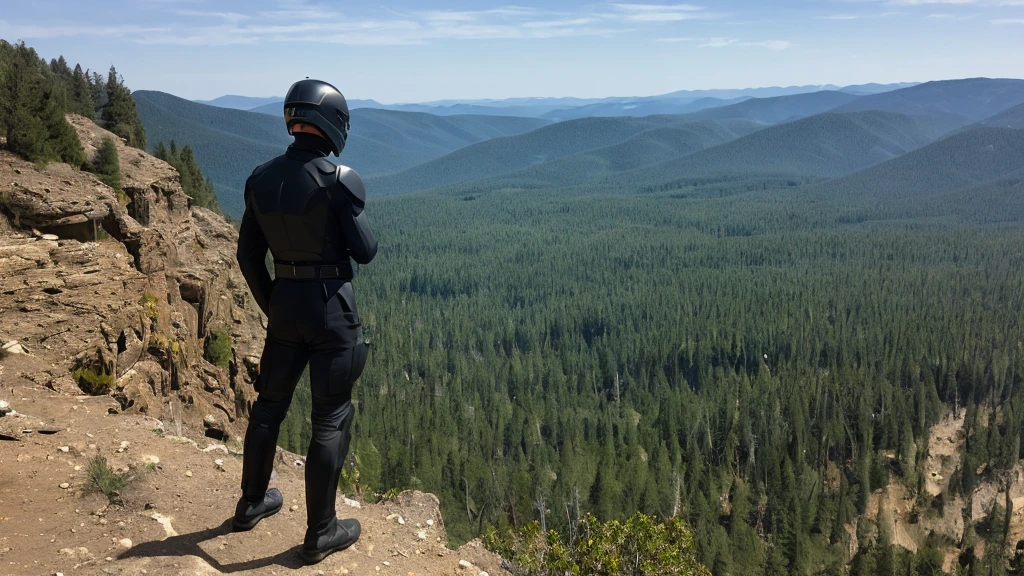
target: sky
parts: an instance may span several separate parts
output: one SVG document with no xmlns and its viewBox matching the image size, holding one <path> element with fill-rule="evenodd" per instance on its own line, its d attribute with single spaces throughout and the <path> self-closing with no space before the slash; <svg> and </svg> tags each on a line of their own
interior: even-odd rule
<svg viewBox="0 0 1024 576">
<path fill-rule="evenodd" d="M 558 96 L 594 97 L 655 95 L 678 90 L 933 80 L 984 76 L 1024 78 L 1024 0 L 695 0 L 685 3 L 636 2 L 408 0 L 322 2 L 303 0 L 0 0 L 0 39 L 25 41 L 47 59 L 60 55 L 103 73 L 113 64 L 131 89 L 160 90 L 191 99 L 209 99 L 226 94 L 269 96 L 284 94 L 291 83 L 305 77 L 322 78 L 339 87 L 346 96 L 392 103 L 458 99 Z"/>
</svg>

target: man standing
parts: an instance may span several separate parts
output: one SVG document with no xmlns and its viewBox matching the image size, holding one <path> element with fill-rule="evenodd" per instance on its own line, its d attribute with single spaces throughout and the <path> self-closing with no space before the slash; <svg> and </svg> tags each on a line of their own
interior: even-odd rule
<svg viewBox="0 0 1024 576">
<path fill-rule="evenodd" d="M 307 529 L 300 553 L 305 562 L 314 563 L 357 542 L 361 530 L 357 520 L 336 518 L 335 503 L 339 476 L 348 450 L 353 409 L 351 402 L 353 384 L 363 371 L 367 354 L 351 282 L 353 274 L 350 258 L 363 265 L 371 262 L 378 249 L 364 212 L 365 190 L 359 175 L 350 168 L 332 165 L 327 154 L 341 155 L 349 131 L 349 110 L 345 98 L 334 86 L 322 81 L 306 79 L 292 85 L 283 104 L 286 127 L 295 139 L 284 154 L 255 169 L 244 188 L 245 210 L 239 234 L 237 260 L 256 302 L 268 318 L 267 335 L 255 388 L 259 395 L 253 406 L 245 438 L 241 493 L 232 524 L 236 531 L 251 530 L 262 519 L 279 512 L 284 498 L 276 488 L 268 491 L 280 425 L 286 415 L 295 387 L 308 363 L 312 398 L 312 433 L 305 470 Z M 275 277 L 272 281 L 265 264 L 267 249 L 274 257 Z"/>
</svg>

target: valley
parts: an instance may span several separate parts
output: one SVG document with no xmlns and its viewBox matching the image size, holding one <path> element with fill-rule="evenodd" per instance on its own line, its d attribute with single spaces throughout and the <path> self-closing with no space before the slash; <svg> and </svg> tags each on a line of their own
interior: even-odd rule
<svg viewBox="0 0 1024 576">
<path fill-rule="evenodd" d="M 1024 81 L 998 78 L 670 92 L 659 96 L 450 100 L 388 105 L 352 99 L 350 137 L 340 160 L 362 173 L 369 194 L 364 212 L 381 244 L 375 261 L 355 267 L 354 291 L 371 356 L 354 392 L 353 440 L 340 477 L 344 510 L 364 522 L 364 539 L 319 567 L 301 566 L 293 550 L 303 526 L 301 456 L 310 442 L 312 397 L 304 376 L 278 435 L 275 484 L 287 490 L 288 508 L 248 536 L 227 533 L 225 520 L 236 497 L 243 436 L 255 398 L 266 326 L 235 261 L 243 186 L 252 168 L 279 154 L 289 142 L 276 97 L 223 96 L 203 104 L 158 91 L 130 91 L 113 67 L 105 80 L 61 59 L 47 62 L 25 44 L 0 43 L 0 104 L 5 111 L 0 167 L 0 361 L 0 570 L 135 573 L 325 572 L 547 576 L 554 574 L 1024 575 L 1024 171 Z M 723 38 L 717 47 L 752 48 Z"/>
</svg>

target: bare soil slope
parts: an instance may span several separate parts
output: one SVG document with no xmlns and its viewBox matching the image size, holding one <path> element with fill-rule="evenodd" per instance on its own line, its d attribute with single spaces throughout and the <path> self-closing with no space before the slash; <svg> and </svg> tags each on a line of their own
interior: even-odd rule
<svg viewBox="0 0 1024 576">
<path fill-rule="evenodd" d="M 363 537 L 353 548 L 331 556 L 318 566 L 305 566 L 295 552 L 305 529 L 302 457 L 280 451 L 275 484 L 285 495 L 285 509 L 247 533 L 231 533 L 229 520 L 238 494 L 241 460 L 236 443 L 221 444 L 204 437 L 202 429 L 186 426 L 179 437 L 172 424 L 146 415 L 118 413 L 118 403 L 110 397 L 62 395 L 20 378 L 7 378 L 11 370 L 30 370 L 37 359 L 20 355 L 7 358 L 0 395 L 15 412 L 0 418 L 7 441 L 0 440 L 0 574 L 291 574 L 417 574 L 502 574 L 500 560 L 473 542 L 456 551 L 449 550 L 436 497 L 411 491 L 378 505 L 339 500 L 339 514 L 357 518 L 363 524 Z M 119 493 L 120 505 L 111 504 L 106 496 L 94 490 L 88 473 L 90 458 L 103 455 L 116 471 L 134 470 L 137 478 Z"/>
</svg>

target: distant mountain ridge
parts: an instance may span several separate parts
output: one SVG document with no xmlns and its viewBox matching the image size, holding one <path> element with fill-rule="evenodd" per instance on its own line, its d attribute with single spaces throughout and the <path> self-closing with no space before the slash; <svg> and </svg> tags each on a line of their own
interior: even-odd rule
<svg viewBox="0 0 1024 576">
<path fill-rule="evenodd" d="M 271 103 L 283 101 L 283 97 L 279 96 L 263 97 L 255 97 L 236 95 L 226 95 L 210 100 L 193 100 L 197 103 L 226 108 L 244 110 Z"/>
<path fill-rule="evenodd" d="M 243 110 L 250 110 L 267 106 L 276 107 L 279 111 L 285 97 L 280 96 L 262 97 L 254 97 L 235 95 L 226 95 L 210 100 L 192 100 L 197 103 L 224 108 Z M 380 107 L 380 104 L 373 100 L 348 99 L 349 109 L 368 107 Z"/>
<path fill-rule="evenodd" d="M 457 100 L 453 99 L 416 103 L 400 103 L 384 104 L 371 100 L 349 100 L 350 108 L 368 107 L 392 110 L 429 113 L 442 116 L 463 114 L 542 117 L 558 121 L 585 117 L 610 116 L 643 116 L 655 114 L 684 114 L 707 108 L 726 105 L 753 98 L 770 98 L 825 91 L 843 92 L 856 95 L 875 94 L 905 88 L 917 83 L 899 83 L 895 84 L 867 84 L 842 87 L 835 85 L 815 85 L 737 89 L 684 90 L 661 95 L 593 98 L 553 97 Z M 282 98 L 243 108 L 262 113 L 280 114 Z"/>
<path fill-rule="evenodd" d="M 485 190 L 520 186 L 529 187 L 575 186 L 590 181 L 637 169 L 654 166 L 672 159 L 683 157 L 725 143 L 764 128 L 754 121 L 708 122 L 692 122 L 682 117 L 665 125 L 646 129 L 616 144 L 563 157 L 492 177 L 464 183 L 464 188 Z"/>
<path fill-rule="evenodd" d="M 442 101 L 446 109 L 475 107 L 523 113 L 523 106 L 546 107 L 579 104 L 574 110 L 549 112 L 550 117 L 578 113 L 586 116 L 558 122 L 524 116 L 444 115 L 373 108 L 354 108 L 352 137 L 341 161 L 362 171 L 372 195 L 395 194 L 441 187 L 455 192 L 523 188 L 615 189 L 627 192 L 675 186 L 689 179 L 744 181 L 764 177 L 795 181 L 842 178 L 925 147 L 940 139 L 986 126 L 1024 126 L 1024 80 L 975 78 L 914 84 L 889 91 L 894 85 L 864 85 L 802 93 L 807 87 L 762 89 L 762 93 L 793 92 L 769 97 L 728 100 L 695 92 L 675 93 L 675 99 L 641 98 L 626 102 L 616 99 L 511 99 L 507 101 Z M 157 140 L 167 140 L 167 125 L 181 129 L 175 139 L 212 153 L 203 169 L 213 177 L 229 214 L 240 209 L 241 184 L 253 166 L 276 154 L 289 140 L 281 127 L 280 103 L 264 104 L 266 114 L 205 106 L 162 95 L 156 108 L 143 101 L 139 107 L 146 127 Z M 695 110 L 685 114 L 630 115 L 663 110 Z M 206 152 L 197 149 L 201 164 Z M 718 96 L 736 95 L 720 90 Z"/>
<path fill-rule="evenodd" d="M 882 110 L 907 114 L 951 114 L 961 116 L 965 119 L 965 124 L 982 120 L 1024 102 L 1024 80 L 1010 79 L 973 78 L 958 80 L 934 81 L 895 91 L 866 96 L 836 109 L 837 113 L 870 110 Z"/>
<path fill-rule="evenodd" d="M 680 121 L 678 117 L 653 117 L 643 118 L 587 118 L 557 123 L 521 135 L 484 141 L 470 146 L 396 174 L 370 180 L 377 193 L 392 194 L 495 176 L 577 153 L 613 145 L 645 130 Z"/>
<path fill-rule="evenodd" d="M 896 157 L 929 144 L 950 130 L 943 117 L 936 121 L 881 111 L 868 111 L 855 113 L 825 113 L 757 131 L 736 140 L 643 170 L 620 174 L 612 181 L 626 187 L 651 186 L 687 178 L 734 176 L 764 176 L 828 178 L 846 175 Z"/>
<path fill-rule="evenodd" d="M 176 141 L 179 146 L 188 145 L 194 149 L 202 170 L 214 183 L 222 209 L 230 215 L 239 216 L 242 211 L 242 188 L 247 177 L 254 167 L 280 154 L 291 141 L 282 118 L 240 110 L 202 105 L 161 92 L 139 91 L 134 94 L 139 115 L 147 131 L 151 143 Z M 341 161 L 367 176 L 395 172 L 429 160 L 478 141 L 526 132 L 548 124 L 545 120 L 530 118 L 514 118 L 491 116 L 466 116 L 442 117 L 413 113 L 357 108 L 353 113 L 353 127 Z"/>
<path fill-rule="evenodd" d="M 799 119 L 835 109 L 837 107 L 854 102 L 861 97 L 839 91 L 826 90 L 815 92 L 780 96 L 776 97 L 751 99 L 737 104 L 704 110 L 690 115 L 694 119 L 710 120 L 740 118 L 756 121 L 768 125 Z"/>
</svg>

